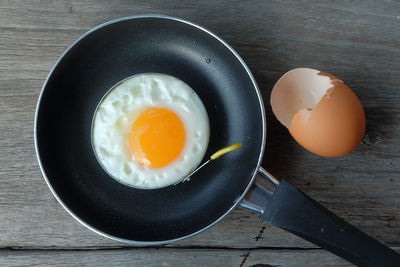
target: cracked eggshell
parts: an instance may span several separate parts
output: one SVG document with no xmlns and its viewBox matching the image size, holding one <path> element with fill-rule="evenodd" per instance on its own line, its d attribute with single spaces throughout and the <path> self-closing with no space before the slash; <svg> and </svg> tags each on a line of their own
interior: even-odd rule
<svg viewBox="0 0 400 267">
<path fill-rule="evenodd" d="M 355 149 L 360 143 L 364 135 L 366 122 L 364 111 L 359 99 L 349 87 L 342 81 L 336 77 L 330 74 L 316 70 L 307 68 L 300 68 L 289 71 L 281 77 L 275 85 L 272 91 L 270 100 L 273 112 L 279 121 L 288 128 L 290 133 L 297 142 L 305 148 L 310 151 L 321 156 L 330 157 L 335 157 L 345 155 Z"/>
</svg>

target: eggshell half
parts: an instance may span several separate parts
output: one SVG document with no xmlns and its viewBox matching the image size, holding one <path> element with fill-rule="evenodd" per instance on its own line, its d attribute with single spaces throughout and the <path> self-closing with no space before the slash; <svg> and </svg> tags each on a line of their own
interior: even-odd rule
<svg viewBox="0 0 400 267">
<path fill-rule="evenodd" d="M 331 157 L 343 156 L 356 148 L 362 140 L 365 130 L 366 121 L 364 111 L 358 98 L 350 88 L 341 80 L 330 74 L 311 69 L 303 68 L 299 68 L 288 72 L 277 82 L 271 94 L 271 104 L 273 112 L 280 122 L 288 128 L 290 133 L 297 142 L 309 151 L 322 156 Z"/>
</svg>

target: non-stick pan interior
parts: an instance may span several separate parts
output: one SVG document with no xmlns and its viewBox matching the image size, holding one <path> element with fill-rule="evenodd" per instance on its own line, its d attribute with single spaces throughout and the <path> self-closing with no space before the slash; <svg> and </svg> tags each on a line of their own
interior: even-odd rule
<svg viewBox="0 0 400 267">
<path fill-rule="evenodd" d="M 246 69 L 232 51 L 216 38 L 207 32 L 188 23 L 173 19 L 158 17 L 136 17 L 108 23 L 87 34 L 72 46 L 57 63 L 44 86 L 38 108 L 36 122 L 36 137 L 39 159 L 50 186 L 66 208 L 89 226 L 111 237 L 129 240 L 150 242 L 171 240 L 186 236 L 205 228 L 223 216 L 237 201 L 250 182 L 258 163 L 263 143 L 263 110 L 254 84 Z M 97 105 L 106 92 L 119 81 L 137 73 L 167 73 L 183 80 L 197 92 L 206 107 L 210 122 L 210 141 L 206 157 L 221 147 L 238 142 L 244 143 L 242 148 L 213 162 L 193 176 L 190 182 L 153 190 L 140 190 L 123 185 L 107 175 L 96 160 L 91 145 L 91 123 Z"/>
</svg>

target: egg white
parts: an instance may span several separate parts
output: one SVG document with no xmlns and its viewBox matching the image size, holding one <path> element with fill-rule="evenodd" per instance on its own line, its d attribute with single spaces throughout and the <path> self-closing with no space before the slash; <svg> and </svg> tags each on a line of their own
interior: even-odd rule
<svg viewBox="0 0 400 267">
<path fill-rule="evenodd" d="M 96 111 L 92 128 L 92 143 L 97 158 L 104 169 L 115 179 L 127 185 L 139 188 L 158 188 L 177 183 L 199 165 L 205 154 L 209 139 L 209 122 L 206 110 L 198 95 L 184 82 L 172 76 L 161 74 L 152 74 L 148 73 L 136 75 L 124 80 L 112 88 L 102 100 Z M 144 167 L 133 160 L 128 150 L 128 136 L 133 123 L 141 113 L 152 107 L 166 108 L 176 113 L 184 125 L 186 136 L 184 148 L 179 157 L 165 167 L 159 168 Z"/>
</svg>

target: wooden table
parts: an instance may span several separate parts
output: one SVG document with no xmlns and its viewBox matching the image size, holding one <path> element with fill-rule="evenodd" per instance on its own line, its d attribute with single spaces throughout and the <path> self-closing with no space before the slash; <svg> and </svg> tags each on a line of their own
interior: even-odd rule
<svg viewBox="0 0 400 267">
<path fill-rule="evenodd" d="M 347 262 L 303 240 L 259 220 L 257 214 L 238 208 L 216 226 L 192 238 L 163 247 L 149 248 L 138 248 L 115 242 L 91 232 L 72 218 L 58 203 L 43 180 L 35 155 L 33 139 L 33 126 L 35 107 L 44 80 L 59 56 L 74 40 L 94 26 L 112 19 L 136 14 L 159 13 L 180 17 L 204 26 L 217 34 L 233 46 L 244 59 L 254 74 L 264 98 L 268 124 L 268 137 L 263 166 L 278 178 L 285 178 L 330 209 L 367 233 L 395 249 L 400 249 L 400 2 L 396 1 L 326 1 L 322 3 L 311 1 L 187 1 L 163 1 L 159 0 L 133 1 L 124 0 L 76 1 L 26 1 L 4 0 L 0 2 L 0 251 L 0 266 L 32 265 L 155 266 L 251 266 L 257 264 L 272 266 L 350 266 Z M 362 143 L 352 154 L 339 158 L 329 159 L 316 156 L 300 147 L 274 117 L 269 104 L 270 91 L 279 77 L 288 70 L 301 66 L 314 68 L 334 74 L 344 80 L 358 95 L 365 109 L 367 120 L 367 131 Z"/>
</svg>

